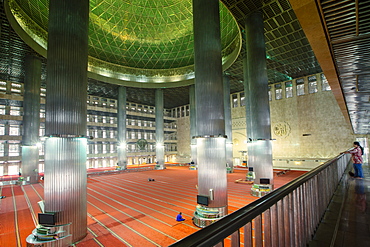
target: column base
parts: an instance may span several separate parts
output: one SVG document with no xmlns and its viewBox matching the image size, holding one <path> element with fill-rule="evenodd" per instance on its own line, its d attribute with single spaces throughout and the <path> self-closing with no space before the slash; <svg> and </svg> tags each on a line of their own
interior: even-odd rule
<svg viewBox="0 0 370 247">
<path fill-rule="evenodd" d="M 29 176 L 25 177 L 20 177 L 17 182 L 18 185 L 22 185 L 37 184 L 39 181 L 39 176 L 35 177 L 36 176 L 30 177 L 32 176 Z"/>
<path fill-rule="evenodd" d="M 48 226 L 38 225 L 26 239 L 27 247 L 35 246 L 40 247 L 55 247 L 70 246 L 72 243 L 72 236 L 69 229 L 71 224 L 67 224 L 65 225 Z"/>
<path fill-rule="evenodd" d="M 226 172 L 229 173 L 233 173 L 233 169 L 230 167 L 226 167 Z"/>
<path fill-rule="evenodd" d="M 224 217 L 227 213 L 227 206 L 223 207 L 211 208 L 200 205 L 197 205 L 196 210 L 194 213 L 193 222 L 197 227 L 203 228 Z"/>
<path fill-rule="evenodd" d="M 190 165 L 189 168 L 189 170 L 196 170 L 199 168 L 195 165 Z"/>
<path fill-rule="evenodd" d="M 27 185 L 31 184 L 29 181 L 19 180 L 15 183 L 18 185 Z"/>
<path fill-rule="evenodd" d="M 272 190 L 272 185 L 270 184 L 254 184 L 251 189 L 251 195 L 257 197 L 261 197 L 271 192 Z"/>
<path fill-rule="evenodd" d="M 166 169 L 164 165 L 157 165 L 159 164 L 155 165 L 155 170 L 161 170 Z"/>
</svg>

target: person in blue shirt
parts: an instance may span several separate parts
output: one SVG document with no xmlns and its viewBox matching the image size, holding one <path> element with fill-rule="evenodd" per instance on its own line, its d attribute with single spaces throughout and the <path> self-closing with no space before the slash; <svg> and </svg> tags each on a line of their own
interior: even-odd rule
<svg viewBox="0 0 370 247">
<path fill-rule="evenodd" d="M 176 220 L 177 221 L 183 221 L 186 220 L 182 217 L 182 213 L 181 212 L 177 215 Z"/>
</svg>

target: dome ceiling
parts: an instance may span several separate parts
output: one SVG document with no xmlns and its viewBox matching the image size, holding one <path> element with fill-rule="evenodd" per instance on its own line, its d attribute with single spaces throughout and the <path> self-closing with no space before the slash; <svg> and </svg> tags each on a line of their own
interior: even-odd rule
<svg viewBox="0 0 370 247">
<path fill-rule="evenodd" d="M 179 81 L 185 81 L 194 78 L 194 56 L 192 12 L 192 0 L 90 0 L 89 45 L 89 70 L 91 77 L 116 84 L 120 84 L 132 86 L 138 82 L 146 83 L 148 85 L 167 86 L 180 86 Z M 28 36 L 32 38 L 23 38 L 29 45 L 45 56 L 46 52 L 48 17 L 48 0 L 8 0 L 7 10 L 14 17 L 13 22 L 17 26 L 16 30 L 23 33 L 23 37 Z M 225 6 L 220 2 L 221 33 L 222 41 L 222 59 L 224 69 L 228 68 L 235 60 L 241 50 L 241 36 L 239 28 L 234 18 Z"/>
</svg>

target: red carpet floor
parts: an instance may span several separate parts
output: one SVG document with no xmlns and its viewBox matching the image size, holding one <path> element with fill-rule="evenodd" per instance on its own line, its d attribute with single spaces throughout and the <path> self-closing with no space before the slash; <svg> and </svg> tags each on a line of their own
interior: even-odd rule
<svg viewBox="0 0 370 247">
<path fill-rule="evenodd" d="M 191 220 L 196 204 L 197 171 L 191 170 L 186 167 L 170 166 L 163 170 L 155 170 L 88 177 L 88 235 L 82 240 L 74 245 L 78 247 L 113 246 L 132 246 L 136 247 L 167 246 L 200 229 L 192 224 Z M 43 183 L 38 184 L 21 186 L 17 185 L 5 185 L 0 188 L 1 194 L 7 197 L 0 200 L 0 246 L 8 247 L 17 246 L 26 246 L 26 238 L 37 225 L 37 213 L 40 212 L 37 202 L 43 199 Z M 229 213 L 234 211 L 257 199 L 249 194 L 251 185 L 235 183 L 236 179 L 245 179 L 246 169 L 239 169 L 228 175 L 228 189 Z M 280 176 L 275 176 L 275 188 L 279 187 L 303 174 L 301 171 L 291 171 Z M 181 211 L 186 220 L 180 223 L 175 221 L 175 217 Z M 147 181 L 151 177 L 156 181 Z"/>
</svg>

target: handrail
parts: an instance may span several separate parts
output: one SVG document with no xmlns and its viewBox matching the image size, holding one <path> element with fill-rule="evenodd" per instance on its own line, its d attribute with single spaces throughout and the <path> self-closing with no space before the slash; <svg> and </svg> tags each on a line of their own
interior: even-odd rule
<svg viewBox="0 0 370 247">
<path fill-rule="evenodd" d="M 342 154 L 326 162 L 322 165 L 317 167 L 285 185 L 275 190 L 261 198 L 234 212 L 228 215 L 214 223 L 186 237 L 169 246 L 172 247 L 184 247 L 201 246 L 208 247 L 213 246 L 219 243 L 224 239 L 236 232 L 240 228 L 244 226 L 260 215 L 302 185 L 329 167 L 334 163 L 344 156 L 344 154 Z"/>
</svg>

